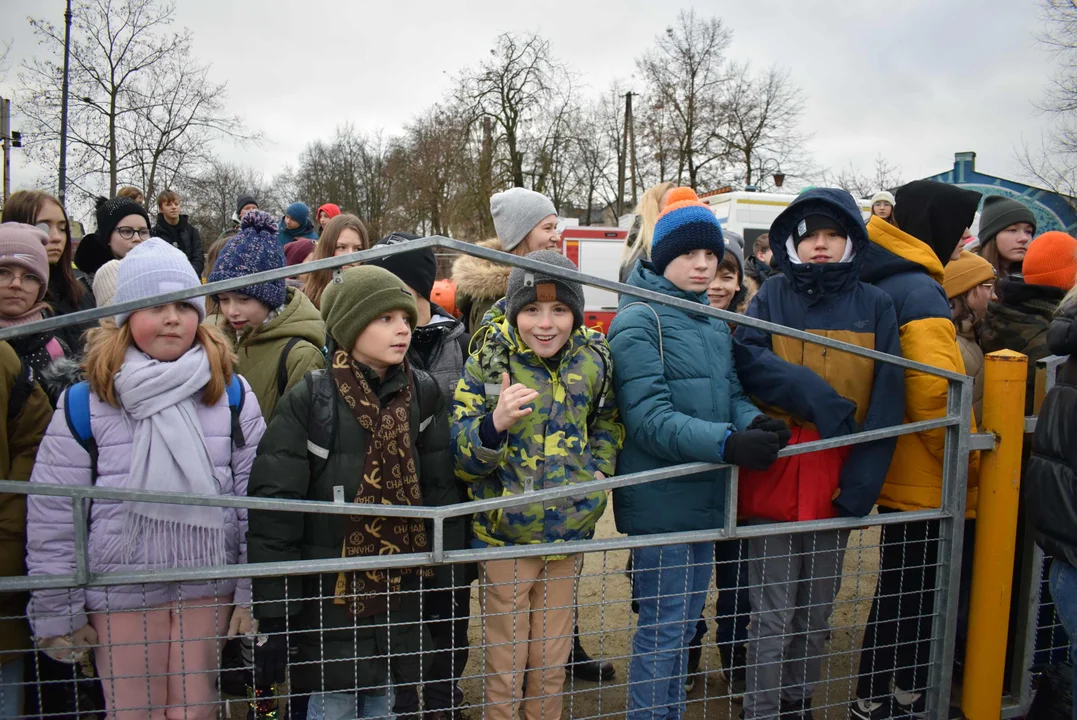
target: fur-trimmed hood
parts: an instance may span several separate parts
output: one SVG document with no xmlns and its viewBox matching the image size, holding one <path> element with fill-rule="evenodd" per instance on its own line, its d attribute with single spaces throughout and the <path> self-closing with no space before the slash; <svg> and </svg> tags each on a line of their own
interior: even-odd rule
<svg viewBox="0 0 1077 720">
<path fill-rule="evenodd" d="M 452 277 L 457 286 L 457 292 L 478 300 L 498 300 L 506 294 L 509 276 L 512 268 L 506 265 L 499 265 L 478 257 L 462 255 L 453 262 Z M 477 243 L 478 246 L 494 250 L 503 251 L 503 246 L 498 237 Z"/>
</svg>

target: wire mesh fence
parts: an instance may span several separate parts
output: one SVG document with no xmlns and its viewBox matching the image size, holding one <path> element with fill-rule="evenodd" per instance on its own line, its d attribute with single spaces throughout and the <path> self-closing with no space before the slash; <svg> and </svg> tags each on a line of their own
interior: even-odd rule
<svg viewBox="0 0 1077 720">
<path fill-rule="evenodd" d="M 162 497 L 105 488 L 58 488 L 0 481 L 2 493 L 64 495 L 71 498 L 75 553 L 69 574 L 0 579 L 0 593 L 67 593 L 73 647 L 15 648 L 1 665 L 0 700 L 8 716 L 83 717 L 273 717 L 516 717 L 650 717 L 683 712 L 689 717 L 740 717 L 746 694 L 756 716 L 845 718 L 857 696 L 874 712 L 876 695 L 904 690 L 928 716 L 941 716 L 951 694 L 964 528 L 965 473 L 970 449 L 971 385 L 968 378 L 824 337 L 633 288 L 633 295 L 941 377 L 950 387 L 945 417 L 786 448 L 783 457 L 940 428 L 946 437 L 941 509 L 806 522 L 736 527 L 736 476 L 727 484 L 725 527 L 653 536 L 618 536 L 608 512 L 593 540 L 552 545 L 445 550 L 444 522 L 452 517 L 569 497 L 572 488 L 557 488 L 439 508 L 412 508 L 194 496 Z M 340 558 L 339 547 L 321 559 L 205 568 L 168 568 L 101 574 L 86 555 L 94 543 L 90 499 L 176 503 L 306 513 L 306 523 L 325 523 L 328 515 L 420 516 L 431 524 L 431 552 L 379 558 Z M 284 269 L 0 331 L 0 338 L 88 321 L 109 314 L 284 277 Z M 443 238 L 426 238 L 411 245 L 461 252 L 621 292 L 626 286 Z M 716 468 L 698 463 L 592 481 L 588 489 L 611 490 Z M 237 628 L 233 580 L 253 578 L 252 612 L 260 627 L 247 635 Z M 328 269 L 401 251 L 397 246 L 314 262 L 307 269 Z M 613 675 L 584 680 L 582 649 L 612 666 Z M 360 573 L 391 588 L 384 593 L 354 592 L 348 579 Z M 113 592 L 94 592 L 82 633 L 80 600 L 93 588 L 123 589 L 124 603 L 112 604 Z M 284 579 L 285 597 L 266 602 L 259 588 L 270 578 Z M 4 610 L 0 621 L 38 622 L 19 610 Z M 357 608 L 370 602 L 386 610 L 372 615 Z"/>
<path fill-rule="evenodd" d="M 642 717 L 682 703 L 686 718 L 739 718 L 747 691 L 763 689 L 783 713 L 811 708 L 815 717 L 846 718 L 860 687 L 898 687 L 924 693 L 940 634 L 931 597 L 925 594 L 943 560 L 937 551 L 938 520 L 789 535 L 775 525 L 753 539 L 695 543 L 699 555 L 685 554 L 686 545 L 647 546 L 546 558 L 497 559 L 482 563 L 472 584 L 466 564 L 453 565 L 452 582 L 436 584 L 422 575 L 388 599 L 387 614 L 369 622 L 338 609 L 363 598 L 334 591 L 338 573 L 289 574 L 283 623 L 250 635 L 228 636 L 234 605 L 231 595 L 186 597 L 182 584 L 174 584 L 171 603 L 132 609 L 86 608 L 96 637 L 80 636 L 79 646 L 52 653 L 21 651 L 17 657 L 30 671 L 24 680 L 0 683 L 0 698 L 23 695 L 26 717 L 99 717 L 106 709 L 119 717 L 389 717 L 518 717 Z M 614 677 L 594 682 L 576 677 L 572 663 L 575 641 L 593 656 L 612 665 Z M 253 670 L 261 654 L 284 652 L 285 682 L 259 685 Z M 696 623 L 665 624 L 645 606 L 684 603 L 699 607 Z M 890 552 L 907 558 L 901 574 L 880 583 L 880 554 Z M 672 684 L 662 686 L 648 669 L 672 661 Z M 159 586 L 148 584 L 120 589 L 152 596 Z M 763 714 L 766 698 L 759 691 L 747 699 Z M 784 609 L 763 614 L 764 593 Z M 600 525 L 599 538 L 616 536 L 609 518 Z M 905 608 L 900 621 L 885 611 L 886 605 Z M 686 587 L 684 577 L 706 577 L 700 585 Z M 255 583 L 253 615 L 263 615 Z M 662 556 L 659 568 L 646 554 Z"/>
</svg>

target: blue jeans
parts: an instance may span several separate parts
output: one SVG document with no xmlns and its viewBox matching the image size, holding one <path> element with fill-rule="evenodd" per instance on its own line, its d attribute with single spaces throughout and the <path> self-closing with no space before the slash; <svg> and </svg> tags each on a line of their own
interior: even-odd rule
<svg viewBox="0 0 1077 720">
<path fill-rule="evenodd" d="M 1056 611 L 1067 634 L 1070 639 L 1071 647 L 1071 661 L 1074 665 L 1074 687 L 1077 688 L 1077 634 L 1077 569 L 1065 561 L 1059 558 L 1054 558 L 1052 564 L 1049 577 L 1050 588 Z M 1077 703 L 1075 703 L 1073 718 L 1077 720 Z"/>
<path fill-rule="evenodd" d="M 688 649 L 705 602 L 714 562 L 714 544 L 709 542 L 636 549 L 632 551 L 634 595 L 639 603 L 639 617 L 632 645 L 632 655 L 629 668 L 629 720 L 679 720 L 685 712 L 685 682 Z"/>
<path fill-rule="evenodd" d="M 308 708 L 307 720 L 353 720 L 357 718 L 382 718 L 391 719 L 392 693 L 390 689 L 380 696 L 361 692 L 316 692 L 311 695 Z"/>
<path fill-rule="evenodd" d="M 23 715 L 24 681 L 24 654 L 19 654 L 14 658 L 0 665 L 0 719 L 16 718 Z"/>
</svg>

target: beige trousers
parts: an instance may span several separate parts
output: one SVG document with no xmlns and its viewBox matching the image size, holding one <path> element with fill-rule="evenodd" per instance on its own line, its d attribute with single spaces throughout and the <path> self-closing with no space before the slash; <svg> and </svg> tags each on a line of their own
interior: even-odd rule
<svg viewBox="0 0 1077 720">
<path fill-rule="evenodd" d="M 579 556 L 571 556 L 561 560 L 547 561 L 541 558 L 489 561 L 481 565 L 479 596 L 483 617 L 485 660 L 485 698 L 484 719 L 489 720 L 517 720 L 522 705 L 525 720 L 557 720 L 561 717 L 563 684 L 572 643 L 575 589 Z M 526 671 L 526 695 L 523 687 Z"/>
</svg>

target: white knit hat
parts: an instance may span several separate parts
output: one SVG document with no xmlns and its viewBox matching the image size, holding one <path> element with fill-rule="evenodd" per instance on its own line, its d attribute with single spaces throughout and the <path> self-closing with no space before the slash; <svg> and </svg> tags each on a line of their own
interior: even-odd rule
<svg viewBox="0 0 1077 720">
<path fill-rule="evenodd" d="M 144 299 L 163 294 L 201 286 L 200 280 L 184 253 L 160 238 L 151 238 L 135 246 L 119 263 L 117 285 L 112 300 L 112 304 Z M 205 319 L 205 302 L 203 297 L 193 297 L 183 301 L 195 308 L 200 315 L 200 322 Z M 122 326 L 132 314 L 128 311 L 115 315 L 116 326 Z"/>
<path fill-rule="evenodd" d="M 893 206 L 896 205 L 895 198 L 893 194 L 885 190 L 881 190 L 874 195 L 871 200 L 872 207 L 876 202 L 883 201 L 887 202 Z"/>
<path fill-rule="evenodd" d="M 97 307 L 103 307 L 111 304 L 116 290 L 118 279 L 120 260 L 111 260 L 99 268 L 93 277 L 92 288 Z"/>
</svg>

